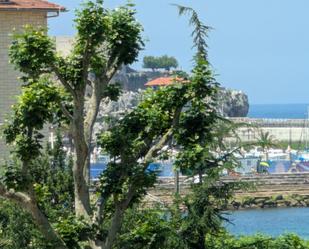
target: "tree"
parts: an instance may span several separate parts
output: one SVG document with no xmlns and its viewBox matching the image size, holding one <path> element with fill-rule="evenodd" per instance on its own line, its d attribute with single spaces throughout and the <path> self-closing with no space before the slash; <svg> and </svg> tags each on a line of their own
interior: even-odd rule
<svg viewBox="0 0 309 249">
<path fill-rule="evenodd" d="M 169 56 L 165 55 L 159 58 L 159 59 L 161 66 L 161 68 L 164 68 L 165 70 L 170 71 L 171 68 L 176 68 L 178 67 L 178 63 L 176 59 L 177 58 L 171 57 L 167 57 Z"/>
<path fill-rule="evenodd" d="M 260 131 L 257 140 L 256 145 L 261 147 L 262 148 L 266 158 L 266 161 L 270 160 L 269 159 L 268 151 L 270 147 L 278 146 L 272 135 L 271 136 L 269 132 L 266 132 Z"/>
<path fill-rule="evenodd" d="M 160 68 L 154 56 L 145 56 L 143 59 L 143 68 L 149 68 L 153 70 L 154 71 L 156 69 Z"/>
<path fill-rule="evenodd" d="M 206 241 L 206 236 L 216 236 L 223 230 L 222 225 L 222 210 L 227 204 L 232 195 L 233 190 L 239 187 L 238 184 L 224 184 L 219 181 L 220 172 L 225 168 L 232 167 L 233 151 L 226 153 L 226 147 L 221 138 L 217 138 L 218 129 L 217 124 L 226 121 L 218 116 L 215 108 L 217 84 L 212 75 L 211 69 L 204 53 L 199 50 L 195 58 L 195 66 L 188 83 L 159 89 L 160 96 L 164 92 L 171 93 L 177 89 L 183 89 L 175 95 L 175 99 L 168 98 L 167 100 L 163 96 L 174 96 L 165 94 L 153 103 L 149 107 L 160 103 L 176 103 L 187 96 L 189 101 L 182 105 L 177 124 L 172 132 L 172 142 L 169 146 L 177 148 L 178 152 L 176 159 L 176 165 L 182 170 L 187 170 L 192 176 L 199 175 L 199 182 L 192 184 L 191 193 L 184 198 L 178 196 L 173 207 L 169 210 L 167 219 L 162 219 L 163 214 L 147 213 L 141 218 L 137 215 L 127 223 L 127 233 L 120 236 L 119 248 L 142 248 L 161 249 L 180 248 L 185 249 L 194 248 L 203 249 L 208 248 Z M 218 145 L 226 154 L 218 155 L 215 151 Z M 232 130 L 230 122 L 228 122 L 228 135 Z M 149 127 L 149 131 L 153 131 L 159 125 Z M 180 206 L 186 210 L 186 216 L 181 212 Z M 162 110 L 156 106 L 154 110 Z M 123 152 L 123 147 L 118 149 Z M 160 231 L 164 231 L 165 237 Z M 134 121 L 132 127 L 136 126 Z M 117 128 L 117 132 L 122 129 Z M 120 141 L 121 145 L 125 141 Z M 156 230 L 152 231 L 155 226 Z"/>
<path fill-rule="evenodd" d="M 64 58 L 56 54 L 53 42 L 47 36 L 45 30 L 34 30 L 28 26 L 25 33 L 16 36 L 11 48 L 10 56 L 12 61 L 23 74 L 24 87 L 23 92 L 13 110 L 12 118 L 5 128 L 4 133 L 7 143 L 14 145 L 14 152 L 19 162 L 0 184 L 0 196 L 16 203 L 31 215 L 33 222 L 39 230 L 47 243 L 52 248 L 66 249 L 77 248 L 110 249 L 114 247 L 128 209 L 141 200 L 149 187 L 153 186 L 156 180 L 156 173 L 148 169 L 149 164 L 163 153 L 162 148 L 168 144 L 180 148 L 176 162 L 183 168 L 188 168 L 193 172 L 218 174 L 221 163 L 225 163 L 226 157 L 216 158 L 208 146 L 213 140 L 212 129 L 218 117 L 215 110 L 215 96 L 217 85 L 204 52 L 199 46 L 192 75 L 188 80 L 188 84 L 176 84 L 154 91 L 148 88 L 143 99 L 135 109 L 113 125 L 108 131 L 99 135 L 99 144 L 112 158 L 98 185 L 93 187 L 94 194 L 90 196 L 89 167 L 93 127 L 96 120 L 100 103 L 105 99 L 115 100 L 120 92 L 117 86 L 110 83 L 112 77 L 121 65 L 133 62 L 142 46 L 140 34 L 142 28 L 134 19 L 134 12 L 128 6 L 109 11 L 104 8 L 102 1 L 88 2 L 78 14 L 76 21 L 78 33 L 71 56 Z M 41 141 L 43 136 L 41 131 L 46 123 L 70 126 L 73 135 L 75 154 L 73 168 L 74 202 L 66 204 L 62 198 L 45 190 L 47 185 L 51 188 L 49 177 L 45 178 L 40 166 L 36 163 L 41 154 L 42 148 Z M 219 208 L 210 209 L 208 196 L 203 200 L 209 205 L 196 216 L 207 218 L 207 213 L 212 209 L 217 216 Z M 63 214 L 57 211 L 59 206 L 67 205 Z M 199 237 L 206 227 L 202 226 L 197 228 Z M 61 167 L 62 156 L 59 156 L 57 165 Z M 54 77 L 58 79 L 59 83 L 53 82 Z M 70 193 L 70 185 L 65 192 Z M 56 212 L 58 220 L 53 219 Z M 90 98 L 87 90 L 91 89 Z M 69 193 L 67 200 L 71 202 Z"/>
<path fill-rule="evenodd" d="M 15 153 L 21 161 L 20 176 L 21 182 L 13 188 L 4 184 L 0 185 L 0 195 L 17 203 L 30 213 L 34 221 L 46 239 L 56 248 L 68 248 L 47 217 L 40 209 L 34 187 L 34 180 L 30 172 L 30 165 L 40 154 L 42 135 L 40 131 L 46 122 L 66 122 L 70 127 L 74 139 L 75 155 L 73 168 L 74 186 L 74 211 L 77 218 L 84 219 L 87 224 L 95 226 L 97 222 L 90 204 L 89 181 L 90 156 L 93 127 L 98 113 L 99 106 L 103 99 L 108 98 L 113 100 L 117 98 L 119 91 L 117 86 L 110 83 L 113 76 L 122 65 L 132 63 L 137 57 L 139 51 L 143 45 L 141 37 L 142 26 L 134 19 L 135 12 L 128 5 L 114 10 L 108 10 L 103 7 L 103 1 L 99 0 L 95 2 L 88 1 L 81 10 L 77 12 L 76 26 L 77 30 L 77 37 L 71 54 L 67 57 L 61 57 L 56 52 L 54 43 L 47 35 L 45 30 L 37 30 L 27 27 L 25 33 L 16 35 L 10 50 L 10 56 L 17 69 L 23 73 L 22 81 L 26 84 L 23 93 L 13 111 L 12 121 L 8 123 L 4 132 L 7 142 L 15 145 Z M 109 236 L 103 242 L 95 238 L 88 238 L 91 248 L 111 248 L 111 242 Z M 58 80 L 61 86 L 55 85 L 49 75 Z M 89 87 L 91 91 L 91 97 L 87 97 Z"/>
<path fill-rule="evenodd" d="M 194 98 L 190 103 L 191 107 L 184 117 L 180 131 L 175 138 L 182 149 L 180 153 L 177 155 L 176 164 L 181 170 L 188 172 L 193 176 L 198 175 L 199 181 L 192 184 L 192 193 L 184 198 L 181 203 L 187 208 L 187 217 L 180 219 L 176 228 L 180 235 L 181 241 L 188 246 L 184 248 L 194 248 L 201 249 L 208 248 L 206 240 L 206 235 L 212 235 L 217 236 L 222 229 L 222 220 L 226 220 L 222 216 L 222 212 L 231 197 L 234 190 L 240 187 L 239 183 L 234 184 L 224 183 L 220 182 L 220 176 L 223 169 L 236 167 L 236 161 L 233 154 L 239 149 L 229 150 L 224 143 L 223 136 L 228 136 L 233 132 L 234 126 L 228 121 L 218 116 L 216 109 L 218 85 L 214 79 L 212 73 L 211 68 L 207 59 L 207 47 L 206 40 L 209 27 L 204 25 L 199 18 L 198 14 L 191 8 L 177 5 L 180 15 L 186 14 L 190 15 L 190 24 L 195 29 L 192 33 L 194 44 L 197 50 L 195 57 L 196 64 L 191 81 L 207 85 L 203 80 L 207 79 L 212 81 L 214 85 L 207 94 L 207 98 L 202 99 Z M 227 132 L 219 131 L 217 126 L 222 123 L 228 127 Z M 215 153 L 218 147 L 223 153 Z"/>
<path fill-rule="evenodd" d="M 208 37 L 208 33 L 211 28 L 203 23 L 200 19 L 197 12 L 193 9 L 189 7 L 188 7 L 175 4 L 172 4 L 178 8 L 179 14 L 180 16 L 184 15 L 188 15 L 190 16 L 189 23 L 194 29 L 191 35 L 193 39 L 193 47 L 197 48 L 196 58 L 203 58 L 207 59 L 207 50 L 208 46 L 206 42 L 206 38 Z"/>
<path fill-rule="evenodd" d="M 149 68 L 153 70 L 158 69 L 164 69 L 168 71 L 170 71 L 171 68 L 176 68 L 178 67 L 178 63 L 176 59 L 177 58 L 166 56 L 168 55 L 166 55 L 159 57 L 149 56 L 145 56 L 143 60 L 143 67 L 145 68 Z"/>
</svg>

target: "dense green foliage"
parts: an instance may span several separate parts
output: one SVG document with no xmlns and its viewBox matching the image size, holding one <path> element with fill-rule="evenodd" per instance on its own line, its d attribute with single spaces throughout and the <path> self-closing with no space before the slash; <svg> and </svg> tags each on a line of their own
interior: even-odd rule
<svg viewBox="0 0 309 249">
<path fill-rule="evenodd" d="M 44 152 L 35 160 L 31 166 L 31 175 L 35 184 L 34 188 L 38 199 L 38 203 L 46 215 L 55 221 L 60 230 L 64 230 L 59 217 L 69 216 L 72 211 L 73 190 L 72 171 L 72 159 L 67 157 L 62 144 L 62 139 L 58 133 L 54 148 L 47 146 Z M 48 245 L 32 220 L 30 215 L 20 207 L 5 200 L 0 200 L 0 239 L 6 240 L 6 249 L 44 249 L 49 248 Z M 0 181 L 17 189 L 18 185 L 22 183 L 22 176 L 18 176 L 20 173 L 20 165 L 16 159 L 7 163 L 7 166 Z"/>
<path fill-rule="evenodd" d="M 51 84 L 51 82 L 47 77 L 43 77 L 39 81 L 26 86 L 23 89 L 23 94 L 18 99 L 18 104 L 13 106 L 13 112 L 12 121 L 6 124 L 4 131 L 4 133 L 7 143 L 15 143 L 15 154 L 20 160 L 29 162 L 40 154 L 41 144 L 41 140 L 43 137 L 42 130 L 46 122 L 53 122 L 60 118 L 60 115 L 57 104 L 62 101 L 61 90 Z"/>
<path fill-rule="evenodd" d="M 164 69 L 168 71 L 170 71 L 171 68 L 176 68 L 178 67 L 178 63 L 176 59 L 177 58 L 166 56 L 168 55 L 166 55 L 159 57 L 149 56 L 145 56 L 143 59 L 143 68 L 148 68 L 153 70 L 158 69 Z"/>
<path fill-rule="evenodd" d="M 28 249 L 46 249 L 46 245 L 42 237 L 36 227 L 33 223 L 31 218 L 29 214 L 25 212 L 18 206 L 0 199 L 0 248 L 11 249 L 21 249 L 19 248 Z M 1 247 L 1 241 L 4 244 Z"/>
<path fill-rule="evenodd" d="M 209 247 L 206 248 L 217 249 L 223 249 L 221 248 L 228 249 L 305 249 L 309 248 L 309 243 L 299 238 L 298 236 L 291 234 L 284 235 L 277 238 L 273 238 L 269 236 L 262 235 L 248 236 L 244 236 L 239 238 L 231 236 L 226 234 L 222 234 L 221 236 L 217 237 L 206 237 L 206 241 Z"/>
<path fill-rule="evenodd" d="M 73 164 L 72 157 L 67 156 L 66 152 L 63 150 L 62 137 L 58 130 L 57 138 L 53 148 L 47 147 L 46 152 L 36 159 L 31 166 L 30 173 L 34 179 L 34 189 L 38 198 L 40 207 L 44 210 L 44 213 L 48 215 L 51 219 L 56 220 L 61 216 L 65 217 L 70 216 L 73 211 L 74 190 L 73 183 L 73 175 L 72 170 Z"/>
</svg>

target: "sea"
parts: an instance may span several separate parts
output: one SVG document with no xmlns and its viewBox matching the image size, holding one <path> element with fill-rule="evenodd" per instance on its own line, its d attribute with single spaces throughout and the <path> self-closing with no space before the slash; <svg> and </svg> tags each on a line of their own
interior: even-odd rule
<svg viewBox="0 0 309 249">
<path fill-rule="evenodd" d="M 251 104 L 249 110 L 248 117 L 253 118 L 260 118 L 281 119 L 303 119 L 308 118 L 309 106 L 309 104 Z"/>
<path fill-rule="evenodd" d="M 309 240 L 309 208 L 276 208 L 272 209 L 266 209 L 246 210 L 234 211 L 225 216 L 230 220 L 230 223 L 226 223 L 226 227 L 228 231 L 237 236 L 246 235 L 253 235 L 258 233 L 265 234 L 271 236 L 276 237 L 283 234 L 291 233 L 296 234 L 305 240 Z"/>
</svg>

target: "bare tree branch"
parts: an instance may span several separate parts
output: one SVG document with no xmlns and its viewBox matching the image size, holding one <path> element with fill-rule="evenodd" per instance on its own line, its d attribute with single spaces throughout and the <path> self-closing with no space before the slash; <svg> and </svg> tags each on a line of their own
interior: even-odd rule
<svg viewBox="0 0 309 249">
<path fill-rule="evenodd" d="M 4 185 L 0 184 L 0 196 L 17 204 L 22 208 L 32 215 L 33 219 L 35 223 L 38 227 L 47 240 L 49 242 L 54 244 L 55 248 L 64 249 L 68 249 L 63 241 L 55 231 L 52 227 L 47 218 L 41 211 L 38 206 L 33 196 L 21 192 L 17 192 L 12 189 L 8 190 Z"/>
<path fill-rule="evenodd" d="M 72 86 L 64 79 L 59 70 L 55 65 L 52 65 L 51 68 L 52 72 L 56 75 L 58 79 L 68 92 L 70 92 L 73 97 L 76 98 L 76 93 Z"/>
<path fill-rule="evenodd" d="M 168 142 L 171 138 L 173 134 L 173 129 L 178 126 L 179 121 L 180 117 L 181 111 L 183 107 L 178 107 L 180 108 L 177 108 L 174 114 L 174 118 L 173 119 L 171 128 L 166 132 L 156 144 L 151 147 L 144 158 L 144 164 L 148 165 L 148 162 L 152 160 L 152 158 L 156 156 L 157 152 L 161 150 Z"/>
<path fill-rule="evenodd" d="M 71 122 L 73 121 L 73 117 L 66 107 L 65 107 L 64 103 L 60 102 L 59 105 L 61 110 L 65 116 L 65 117 L 69 119 L 70 123 Z"/>
<path fill-rule="evenodd" d="M 11 190 L 7 190 L 1 183 L 0 185 L 0 196 L 7 199 L 19 204 L 23 204 L 31 201 L 30 197 L 26 194 L 21 192 L 15 192 L 12 188 Z"/>
</svg>

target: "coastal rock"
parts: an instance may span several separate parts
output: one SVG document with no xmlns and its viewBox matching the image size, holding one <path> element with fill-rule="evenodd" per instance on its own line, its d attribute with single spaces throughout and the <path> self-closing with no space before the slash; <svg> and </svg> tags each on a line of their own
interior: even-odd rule
<svg viewBox="0 0 309 249">
<path fill-rule="evenodd" d="M 168 71 L 138 71 L 133 69 L 128 66 L 123 66 L 121 70 L 120 69 L 114 77 L 113 76 L 113 81 L 116 82 L 120 83 L 120 84 L 124 90 L 125 91 L 130 91 L 137 92 L 140 90 L 146 89 L 145 84 L 149 81 L 156 78 L 161 77 L 166 77 L 171 75 Z"/>
<path fill-rule="evenodd" d="M 108 122 L 104 122 L 108 120 L 113 124 L 113 120 L 118 120 L 133 109 L 133 108 L 137 106 L 139 101 L 140 101 L 141 95 L 141 91 L 136 92 L 128 91 L 129 92 L 125 92 L 119 97 L 118 101 L 110 101 L 104 102 L 101 104 L 98 116 L 97 122 L 95 123 L 94 130 L 94 134 L 96 134 L 103 130 L 105 130 L 109 128 L 108 126 Z"/>
<path fill-rule="evenodd" d="M 240 91 L 229 89 L 222 88 L 218 96 L 219 100 L 218 106 L 218 110 L 220 111 L 223 116 L 232 117 L 246 117 L 249 111 L 249 103 L 248 96 L 241 91 Z"/>
<path fill-rule="evenodd" d="M 283 200 L 283 196 L 281 195 L 277 195 L 275 198 L 276 201 Z"/>
<path fill-rule="evenodd" d="M 307 207 L 309 206 L 309 200 L 307 199 L 305 200 L 304 201 Z"/>
<path fill-rule="evenodd" d="M 249 101 L 247 95 L 241 91 L 224 88 L 220 88 L 218 95 L 218 110 L 223 116 L 228 117 L 246 117 L 248 113 L 249 109 Z M 121 84 L 124 91 L 135 92 L 145 89 L 145 84 L 149 81 L 159 77 L 166 77 L 172 75 L 166 71 L 137 71 L 127 66 L 125 66 L 114 76 L 113 81 Z"/>
<path fill-rule="evenodd" d="M 236 200 L 231 201 L 230 205 L 228 205 L 228 208 L 235 209 L 240 209 L 238 208 L 244 209 L 265 208 L 287 207 L 308 207 L 309 205 L 309 196 L 307 195 L 291 194 L 293 195 L 284 195 L 280 194 L 278 195 L 261 197 L 247 196 L 243 197 L 240 201 L 234 201 Z"/>
<path fill-rule="evenodd" d="M 105 121 L 107 119 L 111 120 L 112 119 L 116 120 L 120 118 L 137 106 L 142 97 L 143 90 L 136 91 L 124 91 L 117 101 L 108 101 L 101 104 L 99 113 L 97 121 L 94 128 L 94 134 L 97 134 L 99 131 L 107 129 L 108 127 Z M 246 115 L 248 110 L 248 103 L 244 100 L 238 103 L 236 100 L 228 96 L 237 96 L 230 93 L 225 95 L 226 90 L 222 89 L 222 96 L 226 96 L 226 102 L 222 102 L 223 98 L 221 97 L 220 103 L 223 103 L 224 106 L 229 106 L 229 110 L 227 107 L 223 110 L 228 113 L 221 113 L 222 115 L 231 117 L 235 117 L 241 115 Z M 247 99 L 246 95 L 244 95 L 241 98 L 239 94 L 239 99 Z M 233 101 L 234 105 L 231 104 Z M 227 90 L 230 92 L 232 90 Z"/>
</svg>

